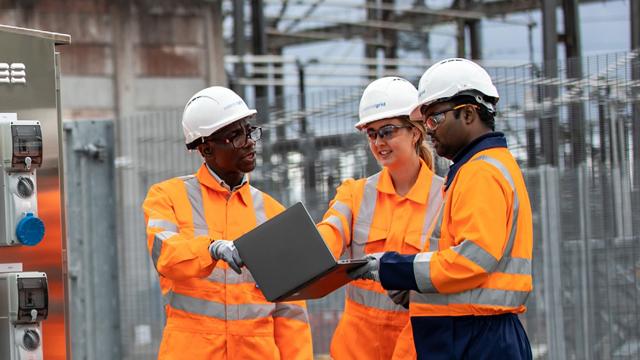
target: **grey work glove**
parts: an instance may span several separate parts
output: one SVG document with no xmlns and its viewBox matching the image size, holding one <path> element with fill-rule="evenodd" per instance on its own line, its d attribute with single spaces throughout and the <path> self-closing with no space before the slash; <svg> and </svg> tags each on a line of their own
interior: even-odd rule
<svg viewBox="0 0 640 360">
<path fill-rule="evenodd" d="M 395 304 L 400 305 L 406 309 L 410 308 L 409 307 L 410 294 L 409 290 L 388 290 L 387 293 L 388 295 L 392 300 Z"/>
<path fill-rule="evenodd" d="M 226 262 L 236 273 L 240 274 L 242 273 L 241 268 L 244 264 L 233 242 L 229 240 L 216 240 L 210 244 L 209 248 L 209 252 L 213 259 L 218 260 L 222 260 Z"/>
<path fill-rule="evenodd" d="M 358 279 L 364 279 L 371 280 L 379 282 L 379 258 L 385 253 L 376 253 L 368 255 L 364 258 L 368 260 L 366 264 L 353 270 L 349 271 L 348 276 L 355 280 Z"/>
</svg>

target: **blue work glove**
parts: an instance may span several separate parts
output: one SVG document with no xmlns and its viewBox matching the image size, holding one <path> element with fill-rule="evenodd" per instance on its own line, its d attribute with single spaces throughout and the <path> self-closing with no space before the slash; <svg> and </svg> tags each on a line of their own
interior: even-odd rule
<svg viewBox="0 0 640 360">
<path fill-rule="evenodd" d="M 400 305 L 406 309 L 409 309 L 410 294 L 409 290 L 388 290 L 387 293 L 388 295 L 392 300 L 395 304 Z"/>
<path fill-rule="evenodd" d="M 229 240 L 215 240 L 210 244 L 209 248 L 209 252 L 213 259 L 218 260 L 222 260 L 226 262 L 236 273 L 240 274 L 242 273 L 241 268 L 244 264 L 233 242 Z"/>
<path fill-rule="evenodd" d="M 367 259 L 367 263 L 364 265 L 348 272 L 349 277 L 355 280 L 358 279 L 364 279 L 376 281 L 380 282 L 378 273 L 379 267 L 379 258 L 385 253 L 374 253 L 364 257 Z"/>
</svg>

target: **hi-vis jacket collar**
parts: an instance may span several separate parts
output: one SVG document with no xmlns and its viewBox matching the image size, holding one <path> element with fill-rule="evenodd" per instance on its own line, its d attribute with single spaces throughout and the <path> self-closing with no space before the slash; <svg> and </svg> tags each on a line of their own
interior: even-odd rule
<svg viewBox="0 0 640 360">
<path fill-rule="evenodd" d="M 431 175 L 427 166 L 421 158 L 420 161 L 420 168 L 417 180 L 411 189 L 404 197 L 419 204 L 426 204 L 429 196 L 429 186 L 431 182 L 429 178 Z M 395 195 L 396 191 L 389 173 L 388 169 L 384 167 L 377 185 L 377 190 L 380 192 Z"/>
<path fill-rule="evenodd" d="M 235 186 L 232 190 L 230 187 L 221 177 L 217 175 L 217 173 L 205 163 L 210 173 L 222 187 L 226 189 L 230 192 L 232 192 L 238 189 L 243 186 L 247 181 L 248 183 L 248 178 L 247 174 L 244 174 L 242 179 L 239 185 Z"/>
<path fill-rule="evenodd" d="M 240 186 L 234 188 L 231 192 L 224 182 L 221 183 L 213 175 L 206 164 L 204 162 L 197 172 L 196 176 L 201 184 L 215 191 L 220 192 L 230 193 L 237 192 L 240 196 L 245 205 L 251 204 L 251 196 L 248 177 L 246 173 Z"/>
<path fill-rule="evenodd" d="M 453 181 L 458 170 L 476 154 L 481 151 L 492 148 L 502 147 L 507 148 L 507 143 L 503 133 L 499 132 L 492 132 L 481 136 L 474 140 L 459 152 L 453 159 L 453 165 L 450 166 L 449 171 L 446 177 L 445 188 L 445 192 Z"/>
</svg>

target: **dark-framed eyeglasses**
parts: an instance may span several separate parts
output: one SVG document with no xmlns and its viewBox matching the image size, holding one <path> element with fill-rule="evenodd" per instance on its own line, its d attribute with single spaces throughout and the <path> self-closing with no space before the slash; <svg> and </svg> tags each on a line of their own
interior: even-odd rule
<svg viewBox="0 0 640 360">
<path fill-rule="evenodd" d="M 406 128 L 410 128 L 413 126 L 407 125 L 387 124 L 377 129 L 367 128 L 365 133 L 370 141 L 375 141 L 378 137 L 383 140 L 387 140 L 391 138 L 396 134 L 399 129 Z"/>
<path fill-rule="evenodd" d="M 262 128 L 258 126 L 245 126 L 247 127 L 242 127 L 232 132 L 225 137 L 217 137 L 211 136 L 207 138 L 208 141 L 212 141 L 218 143 L 226 144 L 230 144 L 236 149 L 245 147 L 250 139 L 256 142 L 261 139 L 262 135 Z"/>
<path fill-rule="evenodd" d="M 433 131 L 445 120 L 446 113 L 463 108 L 467 106 L 471 106 L 477 109 L 477 106 L 472 104 L 462 104 L 453 107 L 449 109 L 442 111 L 426 116 L 426 112 L 427 106 L 423 106 L 421 109 L 421 113 L 423 118 L 423 120 L 427 129 Z"/>
</svg>

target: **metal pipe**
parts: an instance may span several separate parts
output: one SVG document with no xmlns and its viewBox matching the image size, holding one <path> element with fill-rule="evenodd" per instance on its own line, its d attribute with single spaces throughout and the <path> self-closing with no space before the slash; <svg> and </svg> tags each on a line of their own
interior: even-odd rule
<svg viewBox="0 0 640 360">
<path fill-rule="evenodd" d="M 265 19 L 263 9 L 263 0 L 251 0 L 252 10 L 252 30 L 253 52 L 256 55 L 266 55 L 266 48 Z M 255 94 L 256 100 L 261 99 L 265 99 L 268 95 L 268 90 L 266 86 L 255 86 Z M 258 117 L 264 119 L 268 110 L 268 106 L 265 106 L 264 109 L 257 109 L 263 113 Z"/>
<path fill-rule="evenodd" d="M 483 58 L 482 49 L 482 23 L 479 19 L 474 21 L 468 21 L 467 26 L 469 30 L 470 48 L 471 54 L 471 58 L 478 60 Z"/>
<path fill-rule="evenodd" d="M 560 199 L 558 168 L 547 165 L 543 165 L 540 169 L 541 181 L 541 207 L 542 241 L 544 265 L 543 269 L 545 301 L 545 312 L 548 352 L 548 358 L 553 359 L 562 359 L 566 357 L 565 347 L 564 324 L 562 288 L 561 249 Z"/>
<path fill-rule="evenodd" d="M 542 18 L 544 66 L 544 75 L 547 79 L 552 78 L 557 78 L 558 74 L 557 62 L 558 58 L 557 53 L 557 48 L 558 38 L 556 18 L 557 0 L 542 0 Z M 547 109 L 545 116 L 542 116 L 540 122 L 542 147 L 544 155 L 545 163 L 555 166 L 558 166 L 558 149 L 559 145 L 558 136 L 558 115 L 556 107 L 552 105 L 550 109 Z M 551 99 L 556 99 L 558 94 L 556 85 L 549 85 L 543 87 L 544 98 Z"/>
<path fill-rule="evenodd" d="M 224 55 L 225 49 L 223 35 L 223 26 L 222 5 L 221 1 L 215 1 L 203 5 L 205 36 L 206 82 L 207 86 L 212 85 L 218 85 L 227 86 L 227 79 L 224 67 Z"/>
<path fill-rule="evenodd" d="M 633 134 L 634 144 L 633 149 L 634 169 L 633 179 L 634 177 L 634 189 L 637 194 L 637 200 L 640 204 L 640 101 L 633 102 Z M 630 7 L 630 13 L 631 49 L 636 51 L 640 50 L 640 1 L 633 1 L 629 1 Z M 640 80 L 640 58 L 636 55 L 631 63 L 631 75 L 633 80 Z M 640 96 L 640 90 L 635 86 L 632 91 L 636 100 Z"/>
<path fill-rule="evenodd" d="M 233 7 L 232 11 L 233 15 L 233 53 L 239 57 L 240 61 L 234 64 L 234 78 L 241 78 L 245 76 L 245 66 L 242 60 L 242 56 L 245 55 L 246 49 L 245 24 L 244 0 L 232 0 Z M 244 100 L 245 96 L 245 87 L 237 83 L 234 87 L 234 91 L 240 95 Z"/>
<path fill-rule="evenodd" d="M 565 32 L 564 39 L 565 51 L 567 62 L 566 66 L 567 78 L 572 79 L 582 79 L 582 61 L 579 8 L 578 0 L 563 0 L 564 24 Z M 571 153 L 573 165 L 576 166 L 585 161 L 586 155 L 585 122 L 584 107 L 582 103 L 575 103 L 569 106 L 569 120 L 570 124 L 572 152 Z M 581 88 L 571 90 L 581 93 Z"/>
</svg>

